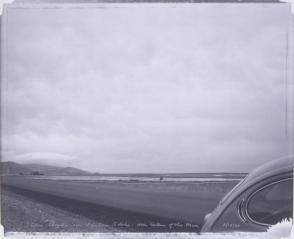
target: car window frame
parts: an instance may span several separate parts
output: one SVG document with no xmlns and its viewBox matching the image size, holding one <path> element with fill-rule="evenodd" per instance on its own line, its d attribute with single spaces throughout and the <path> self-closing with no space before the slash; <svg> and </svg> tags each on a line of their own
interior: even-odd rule
<svg viewBox="0 0 294 239">
<path fill-rule="evenodd" d="M 271 186 L 285 181 L 292 180 L 293 184 L 293 177 L 286 177 L 288 178 L 281 179 L 274 182 L 268 183 L 265 185 L 264 185 L 251 193 L 250 194 L 246 200 L 245 206 L 244 209 L 246 217 L 249 221 L 257 225 L 265 226 L 270 227 L 268 226 L 272 226 L 272 224 L 270 224 L 259 222 L 251 218 L 248 211 L 248 206 L 250 202 L 250 201 L 254 195 L 263 190 Z"/>
<path fill-rule="evenodd" d="M 244 198 L 245 202 L 243 205 L 244 206 L 242 210 L 243 210 L 245 216 L 245 220 L 247 220 L 243 223 L 250 223 L 258 227 L 265 228 L 263 227 L 267 227 L 270 225 L 257 224 L 250 221 L 246 214 L 245 209 L 247 205 L 248 199 L 249 196 L 260 188 L 262 187 L 281 180 L 292 179 L 293 181 L 293 169 L 291 169 L 280 173 L 268 176 L 267 177 L 252 183 L 251 181 L 247 181 L 241 184 L 240 187 L 236 187 L 234 191 L 236 192 L 232 193 L 231 193 L 229 197 L 227 197 L 223 204 L 218 204 L 218 206 L 213 210 L 212 214 L 216 213 L 215 218 L 211 224 L 211 230 L 221 221 L 223 216 L 230 207 L 235 204 L 235 210 L 237 210 L 237 206 L 242 198 Z M 239 214 L 235 212 L 235 216 L 236 214 L 240 220 L 241 221 Z M 238 193 L 235 195 L 233 194 Z"/>
</svg>

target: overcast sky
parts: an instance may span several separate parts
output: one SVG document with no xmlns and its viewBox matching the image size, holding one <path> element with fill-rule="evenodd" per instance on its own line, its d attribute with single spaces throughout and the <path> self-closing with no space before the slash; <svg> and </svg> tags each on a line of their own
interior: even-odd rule
<svg viewBox="0 0 294 239">
<path fill-rule="evenodd" d="M 6 31 L 7 52 L 6 56 L 7 84 L 3 87 L 5 112 L 3 116 L 3 159 L 23 163 L 42 163 L 76 167 L 97 172 L 166 172 L 249 171 L 264 162 L 287 155 L 285 99 L 285 74 L 288 7 L 284 4 L 230 4 L 224 5 L 204 4 L 124 5 L 96 7 L 46 9 L 34 8 L 28 9 L 8 8 Z"/>
</svg>

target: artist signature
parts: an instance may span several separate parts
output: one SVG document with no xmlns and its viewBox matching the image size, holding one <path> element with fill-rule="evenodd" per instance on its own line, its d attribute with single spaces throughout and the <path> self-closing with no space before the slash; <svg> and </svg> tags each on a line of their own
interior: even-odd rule
<svg viewBox="0 0 294 239">
<path fill-rule="evenodd" d="M 146 223 L 138 222 L 140 223 L 131 224 L 127 222 L 120 222 L 114 221 L 112 224 L 113 227 L 129 228 L 132 227 L 141 228 L 139 227 L 146 228 L 151 228 L 149 227 L 156 228 L 167 228 L 171 229 L 180 228 L 199 228 L 199 225 L 190 223 L 188 223 L 174 222 L 165 224 L 158 222 L 150 222 Z"/>
<path fill-rule="evenodd" d="M 237 228 L 241 227 L 240 226 L 239 224 L 226 222 L 222 224 L 222 227 L 234 229 Z"/>
</svg>

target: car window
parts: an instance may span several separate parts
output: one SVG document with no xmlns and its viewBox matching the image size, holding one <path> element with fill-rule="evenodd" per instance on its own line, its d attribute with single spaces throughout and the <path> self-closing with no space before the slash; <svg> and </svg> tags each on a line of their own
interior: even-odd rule
<svg viewBox="0 0 294 239">
<path fill-rule="evenodd" d="M 283 220 L 283 219 L 287 219 L 292 218 L 293 204 L 293 179 L 288 179 L 290 180 L 286 180 L 271 184 L 255 192 L 251 198 L 248 203 L 247 209 L 248 217 L 255 222 L 265 224 L 273 225 Z"/>
</svg>

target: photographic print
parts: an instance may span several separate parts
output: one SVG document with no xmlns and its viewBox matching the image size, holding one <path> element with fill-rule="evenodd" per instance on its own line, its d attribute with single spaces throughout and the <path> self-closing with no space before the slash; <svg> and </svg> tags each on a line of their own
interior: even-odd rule
<svg viewBox="0 0 294 239">
<path fill-rule="evenodd" d="M 270 231 L 280 231 L 279 237 L 290 237 L 293 215 L 293 125 L 291 97 L 293 85 L 291 69 L 293 65 L 292 44 L 293 18 L 290 4 L 277 1 L 242 3 L 163 3 L 115 2 L 110 3 L 67 1 L 16 1 L 5 6 L 1 19 L 1 221 L 6 235 L 16 236 L 20 233 L 113 233 L 119 235 L 130 233 L 188 233 L 192 235 L 218 235 L 243 232 L 269 236 Z"/>
</svg>

